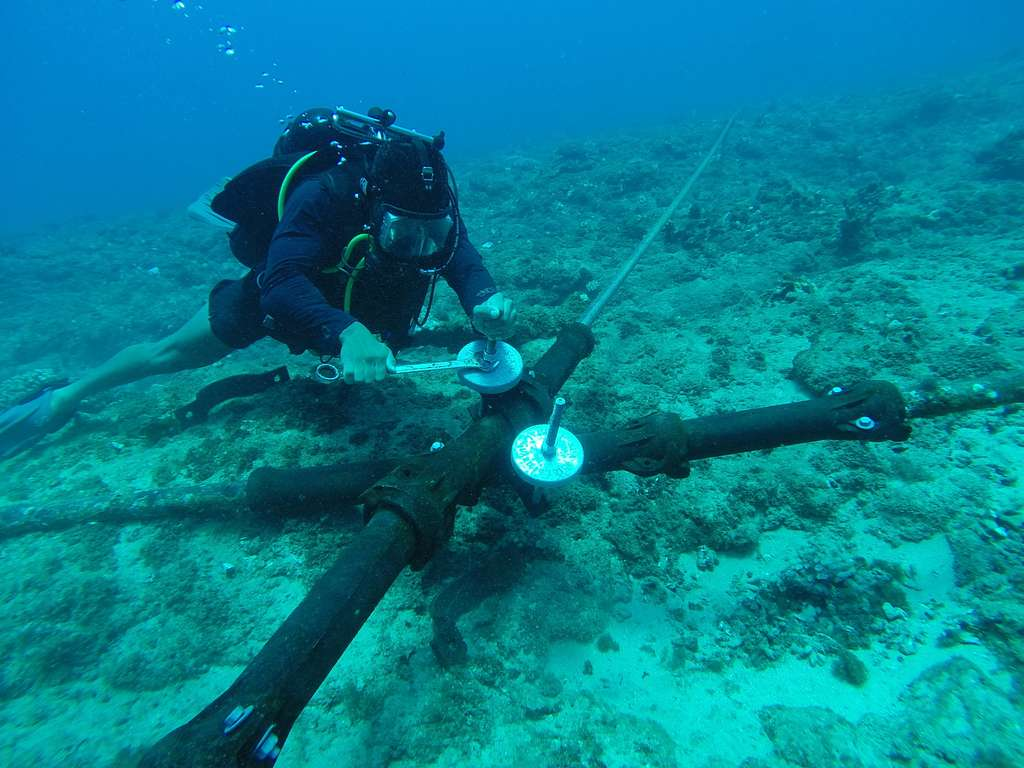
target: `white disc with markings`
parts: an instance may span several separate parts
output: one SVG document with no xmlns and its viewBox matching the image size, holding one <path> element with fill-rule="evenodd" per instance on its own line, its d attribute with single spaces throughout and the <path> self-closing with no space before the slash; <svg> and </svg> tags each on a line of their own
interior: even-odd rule
<svg viewBox="0 0 1024 768">
<path fill-rule="evenodd" d="M 549 428 L 545 423 L 529 427 L 520 432 L 512 444 L 511 457 L 514 469 L 523 480 L 535 486 L 551 486 L 563 483 L 572 478 L 582 467 L 584 456 L 583 446 L 574 434 L 565 429 L 559 428 L 551 450 L 545 454 L 544 444 Z"/>
<path fill-rule="evenodd" d="M 498 394 L 512 389 L 518 384 L 523 374 L 523 361 L 519 352 L 512 346 L 504 342 L 496 342 L 494 351 L 489 356 L 486 351 L 487 342 L 483 340 L 475 340 L 464 346 L 458 354 L 458 359 L 466 361 L 481 360 L 487 363 L 487 367 L 477 368 L 466 368 L 458 371 L 458 377 L 463 385 L 483 394 Z"/>
</svg>

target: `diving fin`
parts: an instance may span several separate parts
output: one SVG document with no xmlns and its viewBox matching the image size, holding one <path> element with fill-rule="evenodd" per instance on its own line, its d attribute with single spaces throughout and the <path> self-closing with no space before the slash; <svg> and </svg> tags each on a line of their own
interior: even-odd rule
<svg viewBox="0 0 1024 768">
<path fill-rule="evenodd" d="M 57 430 L 70 420 L 70 414 L 66 418 L 54 420 L 52 410 L 52 396 L 55 390 L 51 386 L 0 413 L 0 460 L 10 458 L 32 446 L 45 436 Z"/>
<path fill-rule="evenodd" d="M 187 211 L 194 218 L 221 229 L 230 230 L 235 229 L 236 223 L 214 211 L 212 205 L 213 200 L 232 179 L 226 176 L 219 184 L 207 190 L 196 200 L 188 206 Z"/>
</svg>

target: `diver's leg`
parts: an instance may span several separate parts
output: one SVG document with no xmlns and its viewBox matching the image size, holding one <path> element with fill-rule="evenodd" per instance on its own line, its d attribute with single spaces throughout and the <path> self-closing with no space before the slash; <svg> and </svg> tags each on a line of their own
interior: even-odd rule
<svg viewBox="0 0 1024 768">
<path fill-rule="evenodd" d="M 208 307 L 204 306 L 176 332 L 158 341 L 140 343 L 123 349 L 106 362 L 88 372 L 81 378 L 53 392 L 51 409 L 54 420 L 68 418 L 76 409 L 83 398 L 116 386 L 133 382 L 152 375 L 170 373 L 207 366 L 229 354 L 233 349 L 215 336 L 211 328 Z"/>
</svg>

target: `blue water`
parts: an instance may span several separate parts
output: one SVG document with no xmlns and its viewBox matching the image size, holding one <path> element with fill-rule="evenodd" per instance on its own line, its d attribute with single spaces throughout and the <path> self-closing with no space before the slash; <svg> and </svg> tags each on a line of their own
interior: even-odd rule
<svg viewBox="0 0 1024 768">
<path fill-rule="evenodd" d="M 773 99 L 872 88 L 935 75 L 1005 53 L 1021 43 L 1024 5 L 1017 0 L 934 1 L 918 0 L 761 0 L 559 1 L 342 3 L 335 0 L 186 2 L 183 9 L 168 0 L 43 1 L 5 4 L 3 44 L 6 114 L 0 125 L 7 189 L 0 219 L 0 232 L 24 231 L 73 218 L 180 207 L 210 184 L 269 152 L 283 117 L 315 104 L 338 104 L 361 110 L 378 103 L 397 110 L 401 123 L 424 131 L 447 130 L 450 157 L 468 156 L 566 136 L 583 137 L 610 128 L 670 120 L 693 110 L 723 110 Z"/>
</svg>

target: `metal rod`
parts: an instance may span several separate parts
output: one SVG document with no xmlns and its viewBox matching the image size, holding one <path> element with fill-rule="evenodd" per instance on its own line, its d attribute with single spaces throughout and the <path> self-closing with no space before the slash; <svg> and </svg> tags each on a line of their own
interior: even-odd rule
<svg viewBox="0 0 1024 768">
<path fill-rule="evenodd" d="M 477 369 L 485 367 L 480 360 L 474 359 L 472 360 L 462 360 L 440 361 L 410 364 L 402 364 L 396 365 L 392 373 L 396 375 L 431 372 L 470 369 Z"/>
<path fill-rule="evenodd" d="M 632 255 L 597 299 L 592 302 L 579 321 L 583 325 L 590 326 L 622 284 L 656 237 L 664 227 L 686 197 L 717 151 L 734 122 L 736 115 L 733 113 L 711 148 L 677 195 L 659 219 L 635 249 Z"/>
<path fill-rule="evenodd" d="M 542 448 L 542 452 L 545 457 L 549 458 L 553 456 L 555 452 L 555 445 L 561 420 L 566 404 L 565 398 L 559 396 L 554 401 L 553 409 L 548 424 L 548 428 Z"/>
<path fill-rule="evenodd" d="M 435 137 L 427 135 L 411 129 L 406 129 L 393 124 L 387 126 L 378 119 L 368 115 L 345 109 L 343 106 L 337 106 L 334 111 L 342 116 L 373 127 L 380 130 L 431 143 L 435 142 Z"/>
</svg>

